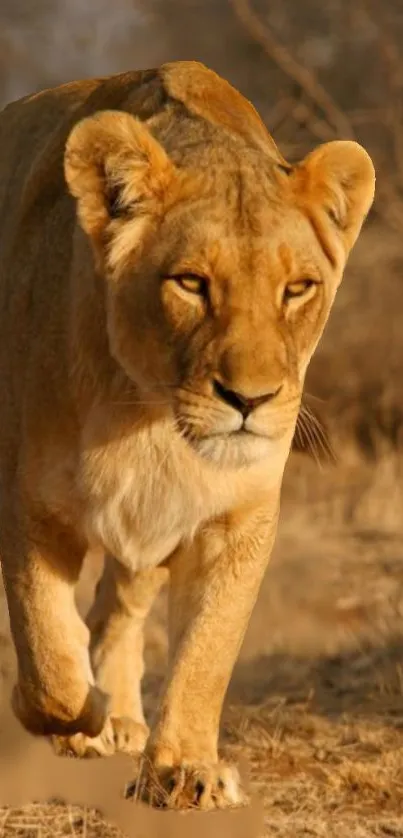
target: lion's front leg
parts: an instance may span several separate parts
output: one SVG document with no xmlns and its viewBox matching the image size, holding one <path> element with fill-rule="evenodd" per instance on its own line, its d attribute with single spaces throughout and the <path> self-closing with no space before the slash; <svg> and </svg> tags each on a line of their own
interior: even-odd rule
<svg viewBox="0 0 403 838">
<path fill-rule="evenodd" d="M 273 498 L 269 507 L 239 512 L 209 526 L 196 540 L 192 548 L 179 551 L 171 560 L 170 629 L 171 661 L 167 685 L 160 708 L 157 723 L 150 737 L 136 791 L 145 800 L 153 804 L 177 808 L 196 806 L 205 809 L 243 804 L 245 799 L 236 767 L 220 762 L 217 749 L 221 711 L 228 684 L 260 586 L 269 557 L 275 533 L 277 517 L 277 502 L 273 512 Z"/>
<path fill-rule="evenodd" d="M 89 633 L 77 611 L 75 601 L 75 587 L 82 564 L 85 548 L 70 530 L 59 526 L 55 521 L 30 521 L 23 533 L 17 525 L 12 528 L 11 538 L 7 538 L 4 527 L 1 541 L 2 567 L 11 627 L 18 663 L 18 680 L 13 692 L 12 701 L 14 712 L 26 729 L 35 734 L 67 734 L 79 731 L 95 737 L 103 727 L 106 714 L 107 696 L 94 685 L 88 651 Z"/>
<path fill-rule="evenodd" d="M 141 691 L 141 682 L 144 670 L 143 657 L 143 641 L 144 623 L 151 607 L 162 585 L 167 580 L 167 569 L 158 567 L 133 573 L 111 556 L 106 556 L 103 573 L 97 587 L 95 599 L 87 618 L 87 624 L 91 633 L 90 649 L 92 666 L 97 686 L 110 696 L 108 717 L 99 736 L 91 738 L 80 733 L 70 737 L 55 737 L 53 743 L 57 754 L 71 754 L 82 757 L 111 755 L 117 751 L 135 754 L 143 751 L 149 732 L 143 713 Z"/>
</svg>

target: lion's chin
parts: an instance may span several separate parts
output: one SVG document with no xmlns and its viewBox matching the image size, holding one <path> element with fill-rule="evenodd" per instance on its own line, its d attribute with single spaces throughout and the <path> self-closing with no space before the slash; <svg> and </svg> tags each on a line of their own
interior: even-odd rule
<svg viewBox="0 0 403 838">
<path fill-rule="evenodd" d="M 247 467 L 268 458 L 274 454 L 275 442 L 267 437 L 241 431 L 235 433 L 211 435 L 190 441 L 192 447 L 201 457 L 209 462 L 222 468 L 235 469 Z"/>
</svg>

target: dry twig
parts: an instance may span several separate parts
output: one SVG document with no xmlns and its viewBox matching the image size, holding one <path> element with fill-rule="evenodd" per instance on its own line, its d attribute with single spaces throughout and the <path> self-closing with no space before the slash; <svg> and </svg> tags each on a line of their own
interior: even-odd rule
<svg viewBox="0 0 403 838">
<path fill-rule="evenodd" d="M 336 136 L 347 138 L 354 138 L 354 130 L 348 118 L 310 70 L 297 62 L 292 56 L 286 47 L 278 43 L 267 25 L 262 22 L 248 0 L 230 0 L 235 13 L 251 37 L 262 46 L 268 56 L 309 98 L 323 113 Z"/>
</svg>

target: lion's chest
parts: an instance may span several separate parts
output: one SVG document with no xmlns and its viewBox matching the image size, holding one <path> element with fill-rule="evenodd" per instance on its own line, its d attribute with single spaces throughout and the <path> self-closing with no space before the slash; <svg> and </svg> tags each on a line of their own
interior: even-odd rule
<svg viewBox="0 0 403 838">
<path fill-rule="evenodd" d="M 82 474 L 82 484 L 86 498 L 85 527 L 91 543 L 98 544 L 135 570 L 156 566 L 167 558 L 184 538 L 191 537 L 203 521 L 225 509 L 229 502 L 229 492 L 205 479 L 203 473 L 177 449 L 172 439 L 154 438 L 143 433 L 104 452 L 103 458 L 89 459 Z"/>
<path fill-rule="evenodd" d="M 132 568 L 138 570 L 154 566 L 163 561 L 178 545 L 182 538 L 198 524 L 198 516 L 196 510 L 190 508 L 189 499 L 185 500 L 179 487 L 163 486 L 156 473 L 153 479 L 147 474 L 147 486 L 142 485 L 141 475 L 137 472 L 135 477 L 126 466 L 120 473 L 119 480 L 103 499 L 99 498 L 92 505 L 87 519 L 90 538 L 101 543 L 103 547 Z"/>
</svg>

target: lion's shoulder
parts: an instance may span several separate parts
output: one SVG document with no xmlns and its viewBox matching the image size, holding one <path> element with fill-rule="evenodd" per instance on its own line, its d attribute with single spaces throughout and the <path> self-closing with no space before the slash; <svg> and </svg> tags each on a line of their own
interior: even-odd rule
<svg viewBox="0 0 403 838">
<path fill-rule="evenodd" d="M 0 174 L 4 183 L 5 171 L 12 172 L 17 161 L 23 161 L 17 172 L 24 168 L 24 162 L 37 159 L 44 147 L 55 144 L 61 159 L 65 141 L 75 122 L 103 110 L 125 110 L 145 122 L 168 110 L 170 121 L 181 121 L 181 128 L 186 133 L 189 125 L 182 118 L 184 113 L 198 117 L 270 152 L 280 159 L 279 153 L 264 124 L 252 104 L 227 81 L 199 62 L 191 61 L 179 61 L 164 64 L 158 68 L 121 73 L 104 77 L 70 82 L 27 96 L 8 105 L 0 114 L 0 136 L 2 144 L 2 160 L 0 164 Z"/>
<path fill-rule="evenodd" d="M 160 69 L 160 76 L 166 90 L 171 97 L 184 105 L 189 112 L 207 120 L 229 131 L 261 149 L 274 155 L 277 160 L 283 162 L 282 158 L 266 127 L 252 103 L 227 81 L 201 63 L 193 61 L 178 61 L 164 64 Z"/>
</svg>

